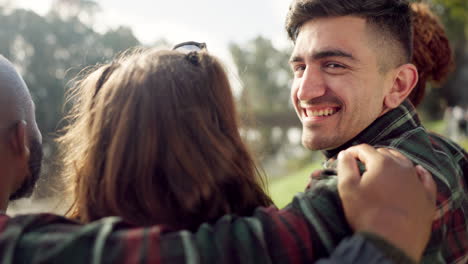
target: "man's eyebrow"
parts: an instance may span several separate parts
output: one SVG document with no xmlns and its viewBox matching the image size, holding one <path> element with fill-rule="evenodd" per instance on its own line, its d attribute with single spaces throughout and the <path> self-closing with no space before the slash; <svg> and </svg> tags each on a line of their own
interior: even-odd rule
<svg viewBox="0 0 468 264">
<path fill-rule="evenodd" d="M 341 50 L 337 49 L 331 49 L 329 50 L 325 50 L 313 53 L 311 57 L 315 60 L 317 60 L 330 57 L 338 57 L 347 58 L 356 61 L 358 60 L 351 54 Z"/>
<path fill-rule="evenodd" d="M 328 49 L 330 50 L 325 50 L 316 52 L 312 54 L 311 58 L 314 60 L 317 60 L 330 57 L 339 57 L 346 58 L 350 59 L 354 61 L 358 61 L 358 59 L 356 58 L 351 54 L 341 50 L 337 49 Z M 301 56 L 294 55 L 289 59 L 289 63 L 301 62 L 305 59 Z"/>
<path fill-rule="evenodd" d="M 289 60 L 290 65 L 291 63 L 300 62 L 304 61 L 304 59 L 300 56 L 292 56 Z"/>
</svg>

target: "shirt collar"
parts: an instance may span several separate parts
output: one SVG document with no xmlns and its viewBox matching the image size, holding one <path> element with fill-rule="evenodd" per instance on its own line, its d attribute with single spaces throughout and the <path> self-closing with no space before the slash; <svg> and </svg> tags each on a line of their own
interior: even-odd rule
<svg viewBox="0 0 468 264">
<path fill-rule="evenodd" d="M 421 125 L 421 123 L 417 115 L 414 107 L 407 98 L 401 105 L 378 118 L 370 125 L 354 138 L 346 143 L 335 149 L 322 151 L 325 156 L 326 156 L 327 160 L 336 156 L 341 151 L 355 145 L 366 143 L 374 146 L 376 142 L 380 142 L 397 137 L 401 137 L 405 132 Z"/>
</svg>

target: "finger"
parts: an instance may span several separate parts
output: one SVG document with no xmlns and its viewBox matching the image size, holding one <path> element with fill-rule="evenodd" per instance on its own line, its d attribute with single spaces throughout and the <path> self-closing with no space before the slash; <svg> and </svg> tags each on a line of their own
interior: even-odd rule
<svg viewBox="0 0 468 264">
<path fill-rule="evenodd" d="M 392 157 L 392 153 L 388 150 L 390 149 L 382 148 L 377 148 L 376 151 L 382 154 L 387 156 Z"/>
<path fill-rule="evenodd" d="M 392 149 L 388 149 L 389 152 L 396 158 L 401 162 L 403 162 L 408 165 L 414 166 L 413 163 L 413 162 L 400 152 L 396 150 Z"/>
<path fill-rule="evenodd" d="M 346 151 L 341 151 L 338 156 L 338 164 L 337 168 L 338 172 L 338 186 L 339 192 L 346 188 L 351 188 L 359 184 L 360 180 L 360 173 L 358 167 L 357 162 L 353 155 L 352 155 Z"/>
<path fill-rule="evenodd" d="M 354 146 L 352 147 L 347 149 L 346 152 L 354 157 L 354 158 L 359 160 L 366 165 L 367 168 L 368 164 L 371 164 L 369 165 L 376 164 L 371 162 L 374 161 L 382 156 L 382 155 L 378 153 L 376 149 L 369 145 L 365 144 L 360 144 L 362 145 Z"/>
<path fill-rule="evenodd" d="M 410 161 L 407 157 L 400 152 L 396 150 L 392 149 L 387 149 L 392 155 L 400 159 Z"/>
<path fill-rule="evenodd" d="M 385 156 L 390 158 L 394 161 L 404 166 L 411 167 L 413 167 L 414 166 L 411 160 L 409 159 L 398 151 L 393 149 L 387 148 L 378 148 L 377 151 Z"/>
<path fill-rule="evenodd" d="M 432 175 L 425 169 L 420 165 L 417 165 L 416 168 L 417 173 L 419 178 L 423 184 L 425 190 L 429 197 L 434 203 L 435 204 L 437 193 L 437 187 L 435 182 L 433 179 Z"/>
</svg>

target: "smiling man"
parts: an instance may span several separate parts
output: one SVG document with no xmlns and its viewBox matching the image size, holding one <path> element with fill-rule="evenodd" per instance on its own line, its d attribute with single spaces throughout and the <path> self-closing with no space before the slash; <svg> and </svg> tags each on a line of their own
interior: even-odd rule
<svg viewBox="0 0 468 264">
<path fill-rule="evenodd" d="M 408 63 L 411 58 L 411 51 L 392 38 L 390 29 L 379 32 L 380 24 L 369 24 L 364 17 L 349 16 L 317 18 L 304 22 L 295 38 L 295 46 L 290 62 L 294 75 L 291 97 L 297 113 L 303 125 L 303 144 L 311 150 L 325 150 L 339 147 L 356 136 L 378 118 L 390 110 L 397 107 L 409 94 L 417 81 L 417 71 L 414 65 Z M 395 36 L 402 38 L 411 44 L 411 39 L 407 35 L 411 34 L 410 28 L 406 27 L 398 31 L 401 36 Z M 409 23 L 409 17 L 402 16 L 400 24 Z M 398 20 L 386 22 L 398 24 Z"/>
<path fill-rule="evenodd" d="M 422 262 L 466 263 L 468 259 L 468 193 L 467 188 L 468 166 L 468 156 L 462 148 L 447 139 L 428 133 L 421 124 L 413 106 L 407 98 L 418 81 L 418 71 L 412 63 L 412 20 L 410 7 L 407 0 L 297 0 L 292 3 L 287 17 L 286 28 L 290 38 L 294 43 L 294 48 L 290 61 L 294 76 L 291 92 L 291 99 L 303 127 L 302 144 L 312 150 L 322 150 L 327 159 L 326 169 L 335 169 L 336 154 L 351 146 L 363 143 L 399 150 L 415 163 L 423 166 L 434 174 L 438 187 L 438 213 L 433 223 L 433 235 Z M 333 171 L 328 170 L 323 173 L 314 173 L 316 187 L 324 189 L 331 188 L 337 183 Z M 329 228 L 330 234 L 325 235 L 323 241 L 328 241 L 327 237 L 333 237 L 333 231 Z M 321 229 L 327 230 L 327 225 L 323 224 Z"/>
</svg>

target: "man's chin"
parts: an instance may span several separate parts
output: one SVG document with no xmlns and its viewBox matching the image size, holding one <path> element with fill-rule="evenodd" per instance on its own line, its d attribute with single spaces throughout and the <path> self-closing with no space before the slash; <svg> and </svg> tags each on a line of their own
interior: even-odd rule
<svg viewBox="0 0 468 264">
<path fill-rule="evenodd" d="M 306 148 L 313 151 L 320 151 L 333 149 L 337 147 L 334 141 L 329 138 L 321 137 L 314 137 L 308 136 L 310 137 L 304 137 L 303 135 L 302 140 L 302 145 Z"/>
<path fill-rule="evenodd" d="M 302 145 L 306 148 L 313 151 L 323 150 L 325 146 L 325 144 L 321 144 L 315 140 L 313 140 L 309 138 L 303 138 L 302 141 Z"/>
</svg>

